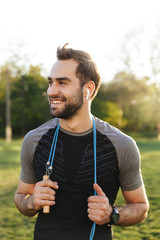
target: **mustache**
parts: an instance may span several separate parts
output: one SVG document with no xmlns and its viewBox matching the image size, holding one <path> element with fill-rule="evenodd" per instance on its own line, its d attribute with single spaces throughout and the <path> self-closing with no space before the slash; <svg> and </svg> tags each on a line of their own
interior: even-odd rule
<svg viewBox="0 0 160 240">
<path fill-rule="evenodd" d="M 62 101 L 66 101 L 66 98 L 62 95 L 58 95 L 53 97 L 51 96 L 48 97 L 48 98 L 50 101 L 57 100 L 57 99 Z"/>
</svg>

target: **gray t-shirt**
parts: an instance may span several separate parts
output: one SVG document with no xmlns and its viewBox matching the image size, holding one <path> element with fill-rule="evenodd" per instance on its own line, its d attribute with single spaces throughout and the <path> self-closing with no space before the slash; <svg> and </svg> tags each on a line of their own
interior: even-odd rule
<svg viewBox="0 0 160 240">
<path fill-rule="evenodd" d="M 89 196 L 93 195 L 94 169 L 93 133 L 92 129 L 81 133 L 73 133 L 60 128 L 56 148 L 53 165 L 53 172 L 50 176 L 50 180 L 58 182 L 59 188 L 56 192 L 56 204 L 50 207 L 50 213 L 46 215 L 40 209 L 35 229 L 35 239 L 61 240 L 66 239 L 88 240 L 93 222 L 88 218 L 87 207 L 88 209 L 87 200 Z M 95 117 L 96 127 L 96 140 L 97 172 L 97 182 L 108 198 L 111 205 L 114 204 L 119 187 L 126 191 L 134 190 L 142 185 L 142 180 L 140 168 L 140 154 L 134 140 L 117 129 Z M 45 172 L 45 166 L 49 156 L 54 134 L 59 121 L 58 119 L 54 119 L 31 131 L 25 136 L 22 147 L 21 158 L 22 169 L 20 178 L 23 182 L 34 185 L 37 181 L 41 181 Z M 105 224 L 103 225 L 97 225 L 94 240 L 99 240 L 112 239 L 112 231 L 109 225 Z"/>
<path fill-rule="evenodd" d="M 130 137 L 123 133 L 119 130 L 106 122 L 102 121 L 95 117 L 96 125 L 96 129 L 99 134 L 101 134 L 109 139 L 115 150 L 117 156 L 119 172 L 119 178 L 120 186 L 122 190 L 129 191 L 134 190 L 141 186 L 143 181 L 142 179 L 140 167 L 140 154 L 136 144 L 134 140 Z M 54 129 L 57 125 L 59 121 L 58 119 L 52 119 L 39 127 L 29 132 L 25 137 L 22 145 L 21 154 L 21 166 L 22 166 L 20 178 L 23 182 L 31 184 L 35 184 L 37 181 L 35 174 L 35 171 L 33 165 L 33 161 L 36 149 L 39 143 L 42 138 L 50 129 Z M 81 133 L 74 133 L 66 131 L 62 129 L 60 130 L 71 136 L 75 136 L 79 137 L 88 134 L 91 130 L 87 132 Z M 49 154 L 46 149 L 46 154 L 50 155 Z"/>
</svg>

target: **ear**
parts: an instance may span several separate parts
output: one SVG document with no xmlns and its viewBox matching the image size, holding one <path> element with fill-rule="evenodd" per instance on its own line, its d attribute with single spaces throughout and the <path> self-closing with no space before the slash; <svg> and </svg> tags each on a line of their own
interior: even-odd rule
<svg viewBox="0 0 160 240">
<path fill-rule="evenodd" d="M 88 87 L 87 89 L 87 93 L 86 100 L 88 100 L 90 93 L 90 91 Z"/>
<path fill-rule="evenodd" d="M 84 85 L 84 96 L 85 100 L 88 100 L 92 98 L 93 93 L 95 89 L 95 85 L 93 81 L 91 81 L 87 83 Z"/>
</svg>

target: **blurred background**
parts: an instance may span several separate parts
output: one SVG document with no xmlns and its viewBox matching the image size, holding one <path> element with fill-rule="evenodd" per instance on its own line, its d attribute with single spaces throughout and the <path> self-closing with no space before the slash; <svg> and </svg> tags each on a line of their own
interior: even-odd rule
<svg viewBox="0 0 160 240">
<path fill-rule="evenodd" d="M 46 96 L 47 80 L 46 80 L 52 65 L 56 59 L 56 48 L 69 42 L 71 47 L 84 50 L 89 52 L 97 64 L 101 74 L 103 83 L 100 91 L 93 104 L 92 113 L 109 122 L 115 126 L 127 132 L 137 132 L 149 135 L 155 134 L 160 141 L 160 113 L 159 109 L 160 99 L 160 17 L 159 0 L 137 1 L 131 1 L 123 0 L 119 1 L 93 0 L 84 1 L 62 0 L 56 1 L 48 0 L 44 1 L 18 0 L 13 1 L 9 0 L 0 0 L 0 137 L 5 137 L 9 140 L 11 136 L 16 137 L 22 137 L 27 132 L 50 118 L 48 104 Z"/>
<path fill-rule="evenodd" d="M 140 149 L 142 158 L 142 170 L 151 206 L 149 217 L 145 223 L 134 227 L 115 229 L 115 239 L 150 240 L 160 239 L 159 220 L 160 209 L 159 192 L 158 187 L 160 183 L 159 173 L 160 169 L 160 78 L 160 13 L 159 0 L 83 0 L 79 1 L 71 0 L 0 0 L 0 201 L 1 205 L 0 234 L 0 239 L 32 239 L 33 230 L 35 219 L 29 219 L 20 215 L 14 206 L 13 197 L 19 177 L 20 167 L 20 148 L 24 135 L 30 130 L 51 119 L 46 92 L 48 83 L 47 79 L 50 69 L 56 58 L 56 50 L 59 45 L 70 43 L 70 47 L 87 51 L 97 64 L 102 78 L 102 84 L 98 94 L 92 105 L 92 113 L 135 138 Z M 120 204 L 123 198 L 119 196 Z"/>
</svg>

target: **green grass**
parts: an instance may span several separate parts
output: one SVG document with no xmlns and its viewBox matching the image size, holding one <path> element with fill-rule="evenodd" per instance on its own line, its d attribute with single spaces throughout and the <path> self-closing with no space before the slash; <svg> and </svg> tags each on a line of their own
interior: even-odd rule
<svg viewBox="0 0 160 240">
<path fill-rule="evenodd" d="M 6 143 L 4 140 L 0 140 L 0 240 L 28 240 L 33 239 L 34 226 L 36 219 L 34 218 L 29 218 L 24 216 L 19 213 L 14 204 L 13 199 L 17 184 L 19 179 L 20 169 L 20 165 L 19 161 L 20 157 L 20 151 L 22 140 L 15 140 L 10 143 Z M 114 240 L 156 240 L 160 239 L 160 197 L 160 142 L 156 141 L 156 139 L 144 139 L 142 138 L 137 140 L 137 143 L 140 149 L 141 154 L 142 158 L 142 172 L 150 204 L 150 208 L 149 213 L 147 220 L 143 223 L 130 227 L 114 227 Z M 120 191 L 115 204 L 119 205 L 123 203 L 123 199 Z"/>
<path fill-rule="evenodd" d="M 19 178 L 20 170 L 20 162 L 19 164 L 20 154 L 21 140 L 12 141 L 11 143 L 7 143 L 3 140 L 0 140 L 0 240 L 28 240 L 33 239 L 33 234 L 35 218 L 28 218 L 20 214 L 16 208 L 13 199 L 16 189 Z"/>
</svg>

